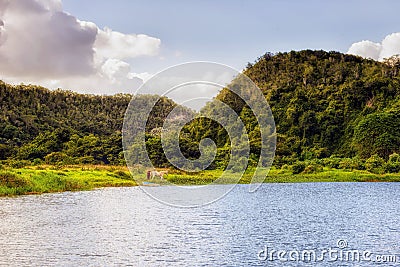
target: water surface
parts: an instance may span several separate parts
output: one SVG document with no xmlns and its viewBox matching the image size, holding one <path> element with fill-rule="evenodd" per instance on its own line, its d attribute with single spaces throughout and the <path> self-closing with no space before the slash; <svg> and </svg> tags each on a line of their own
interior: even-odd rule
<svg viewBox="0 0 400 267">
<path fill-rule="evenodd" d="M 265 260 L 259 257 L 264 248 L 291 251 L 296 250 L 337 248 L 337 240 L 345 240 L 348 249 L 368 250 L 377 255 L 396 255 L 400 262 L 400 183 L 312 183 L 307 184 L 265 184 L 255 193 L 248 193 L 248 185 L 239 185 L 222 200 L 201 208 L 176 208 L 159 203 L 142 192 L 140 188 L 110 188 L 86 192 L 71 192 L 12 198 L 0 198 L 0 266 L 190 266 L 400 266 L 400 263 L 344 262 L 285 262 Z M 153 188 L 167 193 L 168 187 Z"/>
</svg>

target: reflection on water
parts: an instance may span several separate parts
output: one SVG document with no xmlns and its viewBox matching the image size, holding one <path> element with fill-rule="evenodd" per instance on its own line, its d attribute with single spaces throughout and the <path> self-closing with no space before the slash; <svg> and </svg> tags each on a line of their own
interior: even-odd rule
<svg viewBox="0 0 400 267">
<path fill-rule="evenodd" d="M 369 250 L 375 253 L 400 255 L 400 214 L 398 210 L 400 200 L 399 183 L 318 183 L 313 184 L 265 184 L 255 193 L 248 193 L 248 185 L 239 185 L 223 199 L 211 205 L 195 209 L 176 208 L 160 204 L 146 195 L 138 188 L 111 188 L 92 191 L 6 198 L 0 198 L 0 265 L 29 266 L 163 266 L 301 266 L 301 263 L 263 262 L 258 259 L 257 253 L 266 246 L 276 249 L 315 249 L 335 246 L 338 239 L 345 239 L 351 248 Z M 374 266 L 350 263 L 323 262 L 319 266 Z M 168 190 L 167 186 L 160 190 Z"/>
</svg>

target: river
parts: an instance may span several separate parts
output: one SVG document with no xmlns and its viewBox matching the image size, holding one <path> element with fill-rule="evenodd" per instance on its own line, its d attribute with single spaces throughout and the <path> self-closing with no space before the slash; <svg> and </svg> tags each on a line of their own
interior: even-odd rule
<svg viewBox="0 0 400 267">
<path fill-rule="evenodd" d="M 123 188 L 110 188 L 81 192 L 70 192 L 11 198 L 0 198 L 0 266 L 400 266 L 400 183 L 301 183 L 295 184 L 263 184 L 256 193 L 248 193 L 248 185 L 238 185 L 228 195 L 212 204 L 197 208 L 178 208 L 159 203 L 145 194 L 139 187 Z M 361 258 L 345 256 L 350 250 L 359 252 Z M 169 187 L 153 188 L 168 193 Z M 331 251 L 324 254 L 324 250 Z"/>
</svg>

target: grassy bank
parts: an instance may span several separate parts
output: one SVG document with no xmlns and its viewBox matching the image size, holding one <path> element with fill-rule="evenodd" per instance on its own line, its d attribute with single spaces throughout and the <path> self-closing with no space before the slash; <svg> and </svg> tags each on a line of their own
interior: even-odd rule
<svg viewBox="0 0 400 267">
<path fill-rule="evenodd" d="M 101 187 L 110 187 L 135 186 L 145 180 L 144 171 L 139 169 L 133 177 L 126 167 L 106 166 L 84 165 L 82 166 L 65 166 L 61 167 L 51 166 L 34 166 L 15 169 L 7 168 L 0 170 L 0 196 L 9 196 L 27 194 L 35 194 L 55 192 L 70 191 L 89 190 Z M 354 170 L 353 171 L 324 168 L 321 172 L 294 174 L 289 170 L 273 169 L 270 172 L 265 181 L 267 183 L 286 183 L 309 182 L 400 182 L 400 174 L 375 174 L 365 171 Z M 209 184 L 222 175 L 223 171 L 219 170 L 205 171 L 194 174 L 186 173 L 178 171 L 171 171 L 166 177 L 166 182 L 156 178 L 151 182 L 162 184 L 173 183 L 179 185 L 202 185 Z M 239 183 L 245 184 L 251 182 L 253 173 L 249 169 L 240 180 Z M 218 181 L 220 184 L 236 182 L 233 173 L 231 177 L 229 174 L 227 179 Z"/>
<path fill-rule="evenodd" d="M 322 182 L 400 182 L 400 173 L 392 174 L 374 174 L 367 171 L 353 170 L 352 171 L 348 170 L 325 168 L 320 172 L 312 173 L 293 174 L 291 171 L 272 168 L 269 173 L 264 182 L 267 183 L 299 183 Z M 213 182 L 215 178 L 220 176 L 223 171 L 217 170 L 213 171 L 205 171 L 195 175 L 187 174 L 172 174 L 168 175 L 168 181 L 169 181 L 175 184 L 184 185 L 198 185 L 207 184 Z M 247 184 L 251 182 L 253 173 L 252 170 L 246 172 L 240 180 L 239 183 L 243 184 Z M 219 183 L 229 183 L 235 181 L 227 179 L 225 180 L 219 181 Z"/>
<path fill-rule="evenodd" d="M 0 171 L 0 196 L 7 196 L 27 194 L 35 194 L 55 192 L 69 191 L 90 190 L 95 188 L 104 187 L 134 186 L 137 185 L 126 168 L 121 167 L 99 166 L 67 166 L 63 167 L 47 166 L 34 166 L 15 169 L 6 168 Z"/>
<path fill-rule="evenodd" d="M 290 171 L 278 170 L 271 170 L 271 171 L 265 181 L 267 183 L 294 183 L 299 182 L 303 183 L 310 182 L 400 182 L 400 173 L 381 174 L 377 174 L 371 173 L 367 171 L 355 170 L 348 170 L 338 169 L 324 168 L 322 172 L 310 173 L 304 174 L 304 173 L 293 175 Z"/>
</svg>

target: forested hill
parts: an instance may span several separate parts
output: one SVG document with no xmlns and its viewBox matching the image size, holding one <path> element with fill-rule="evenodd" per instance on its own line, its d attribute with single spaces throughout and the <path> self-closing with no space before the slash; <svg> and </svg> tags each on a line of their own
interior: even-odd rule
<svg viewBox="0 0 400 267">
<path fill-rule="evenodd" d="M 277 166 L 292 165 L 298 162 L 334 158 L 345 158 L 349 162 L 356 162 L 355 166 L 371 157 L 374 162 L 388 160 L 390 155 L 400 159 L 395 153 L 400 153 L 400 60 L 396 57 L 380 62 L 335 52 L 304 50 L 306 51 L 272 54 L 268 53 L 261 57 L 253 64 L 249 64 L 244 72 L 248 76 L 259 86 L 270 105 L 277 129 L 277 146 L 274 164 Z M 207 138 L 214 140 L 218 148 L 216 160 L 209 168 L 225 167 L 229 159 L 231 141 L 226 131 L 213 120 L 202 118 L 194 121 L 184 128 L 185 133 L 181 138 L 181 146 L 189 157 L 196 158 L 199 154 L 196 148 L 200 140 Z M 250 164 L 255 165 L 260 154 L 260 131 L 253 113 L 236 94 L 224 88 L 216 98 L 227 104 L 240 115 L 249 135 L 250 143 Z M 165 157 L 152 156 L 153 163 L 159 166 L 169 166 Z M 153 136 L 149 141 L 151 151 L 156 151 L 160 143 L 159 137 Z M 202 112 L 206 115 L 214 109 L 212 104 L 203 108 Z M 241 94 L 246 95 L 246 88 L 241 88 Z M 158 155 L 162 152 L 158 150 L 154 155 Z"/>
<path fill-rule="evenodd" d="M 115 164 L 123 162 L 121 139 L 121 132 L 125 111 L 133 95 L 121 94 L 110 96 L 104 96 L 80 94 L 69 91 L 58 90 L 52 91 L 39 86 L 27 85 L 12 86 L 0 81 L 0 160 L 11 158 L 22 160 L 45 160 L 46 156 L 52 154 L 53 158 L 49 161 L 57 161 L 61 158 L 72 163 L 111 163 Z M 162 98 L 157 103 L 148 121 L 148 130 L 162 126 L 162 121 L 176 105 L 173 101 L 167 98 Z M 157 100 L 158 96 L 145 95 L 136 97 L 144 102 Z"/>
<path fill-rule="evenodd" d="M 116 131 L 121 130 L 124 113 L 132 95 L 125 95 L 105 96 L 85 95 L 72 92 L 59 90 L 53 91 L 38 86 L 26 85 L 12 86 L 4 83 L 0 83 L 0 102 L 2 114 L 0 130 L 3 131 L 0 137 L 10 139 L 19 144 L 23 143 L 34 138 L 41 132 L 48 131 L 52 131 L 58 128 L 70 128 L 82 133 L 88 133 L 104 135 L 109 135 Z"/>
<path fill-rule="evenodd" d="M 261 57 L 253 64 L 249 64 L 244 72 L 260 87 L 271 107 L 277 128 L 278 139 L 275 161 L 276 165 L 292 164 L 298 161 L 326 158 L 334 156 L 340 157 L 364 159 L 375 157 L 386 159 L 400 151 L 400 61 L 398 57 L 393 57 L 383 62 L 379 62 L 341 53 L 305 50 L 306 51 L 272 54 L 268 53 Z M 128 95 L 103 96 L 85 95 L 60 90 L 52 91 L 36 86 L 11 86 L 0 82 L 0 160 L 8 160 L 70 164 L 77 163 L 124 164 L 121 143 L 121 130 L 125 110 L 132 96 Z M 185 133 L 181 135 L 181 149 L 183 154 L 190 158 L 199 158 L 198 142 L 205 137 L 214 139 L 218 147 L 217 159 L 209 168 L 224 167 L 228 161 L 230 141 L 226 133 L 213 121 L 199 118 L 183 128 Z M 151 159 L 156 166 L 171 166 L 163 155 L 160 137 L 153 129 L 161 126 L 165 117 L 176 105 L 173 101 L 162 97 L 153 111 L 147 127 L 147 147 Z M 216 98 L 228 104 L 242 117 L 250 137 L 251 155 L 250 163 L 254 163 L 260 152 L 259 128 L 251 111 L 230 91 L 222 90 Z M 145 102 L 158 96 L 137 96 Z"/>
<path fill-rule="evenodd" d="M 391 154 L 400 150 L 400 63 L 399 57 L 393 57 L 383 62 L 374 61 L 355 56 L 332 52 L 304 50 L 306 51 L 272 54 L 268 53 L 261 57 L 253 64 L 249 64 L 244 72 L 261 88 L 271 107 L 277 127 L 278 140 L 275 163 L 291 163 L 297 160 L 328 157 L 334 155 L 342 157 L 358 157 L 367 158 L 374 154 L 387 158 Z M 235 96 L 224 90 L 217 98 L 227 103 L 237 105 L 234 109 L 244 117 L 248 117 L 248 112 L 242 102 L 234 100 Z M 254 120 L 247 120 L 247 126 L 251 131 Z"/>
</svg>

